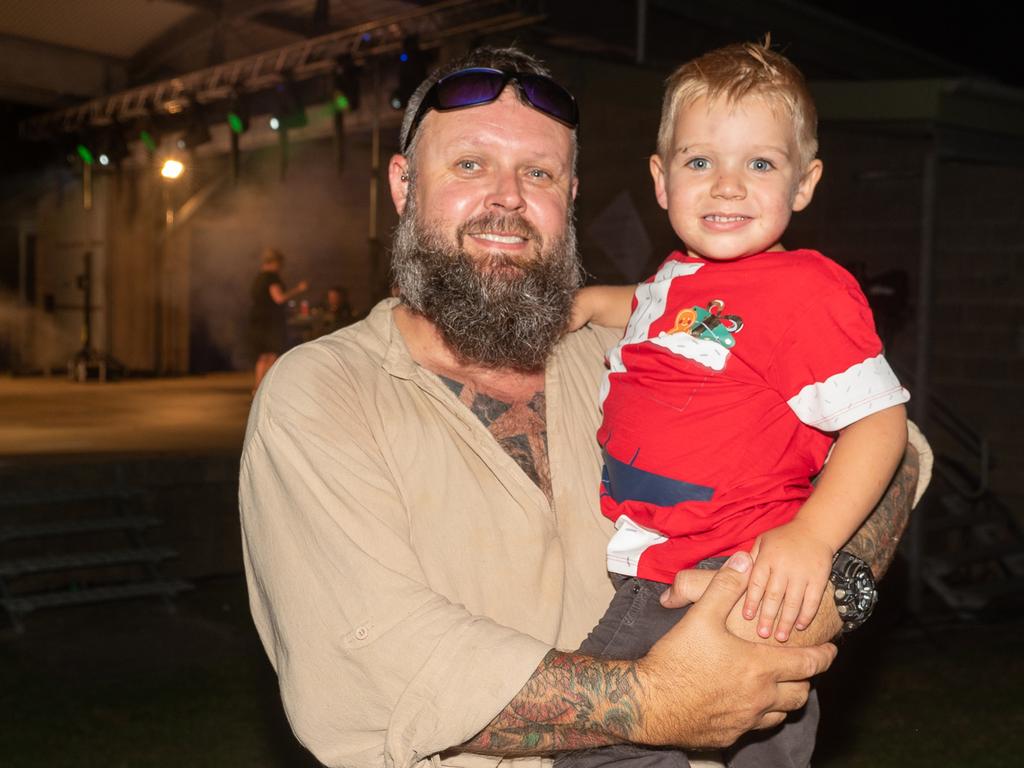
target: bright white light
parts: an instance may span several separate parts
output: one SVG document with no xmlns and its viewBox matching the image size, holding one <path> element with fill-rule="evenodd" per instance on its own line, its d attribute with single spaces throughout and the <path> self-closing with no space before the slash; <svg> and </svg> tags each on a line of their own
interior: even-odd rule
<svg viewBox="0 0 1024 768">
<path fill-rule="evenodd" d="M 102 153 L 98 156 L 98 160 L 101 166 L 105 166 L 109 165 L 110 161 L 108 155 Z"/>
<path fill-rule="evenodd" d="M 161 171 L 161 176 L 168 179 L 177 179 L 183 173 L 184 169 L 183 163 L 175 159 L 168 159 L 163 164 Z"/>
<path fill-rule="evenodd" d="M 277 131 L 280 127 L 280 120 L 276 117 L 271 117 L 269 120 L 269 124 L 271 129 Z"/>
</svg>

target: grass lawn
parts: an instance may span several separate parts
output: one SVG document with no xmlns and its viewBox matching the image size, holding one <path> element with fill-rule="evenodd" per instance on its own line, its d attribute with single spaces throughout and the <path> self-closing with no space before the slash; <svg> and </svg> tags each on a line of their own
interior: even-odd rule
<svg viewBox="0 0 1024 768">
<path fill-rule="evenodd" d="M 241 578 L 208 581 L 180 599 L 175 614 L 154 602 L 111 604 L 29 616 L 25 635 L 0 632 L 0 762 L 4 768 L 201 768 L 205 766 L 245 766 L 249 768 L 308 768 L 317 764 L 294 742 L 282 713 L 272 673 L 252 628 Z M 828 768 L 965 766 L 971 768 L 1007 768 L 1024 764 L 1024 650 L 1022 621 L 923 628 L 885 618 L 846 643 L 834 669 L 822 683 L 823 720 L 815 766 Z"/>
</svg>

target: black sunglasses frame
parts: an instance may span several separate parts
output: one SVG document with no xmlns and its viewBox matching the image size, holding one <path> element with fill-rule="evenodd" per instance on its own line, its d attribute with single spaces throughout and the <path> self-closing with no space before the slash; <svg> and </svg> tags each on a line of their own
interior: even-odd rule
<svg viewBox="0 0 1024 768">
<path fill-rule="evenodd" d="M 457 71 L 443 77 L 431 86 L 418 107 L 402 146 L 403 155 L 407 152 L 420 123 L 431 109 L 441 112 L 486 105 L 497 100 L 510 81 L 515 84 L 526 103 L 543 114 L 574 130 L 579 127 L 579 110 L 575 99 L 569 91 L 552 79 L 547 76 L 521 72 L 508 72 L 494 68 L 476 67 Z M 496 87 L 494 94 L 485 98 L 449 105 L 441 104 L 439 94 L 443 86 L 464 77 L 494 75 Z M 565 98 L 565 115 L 549 110 L 546 106 L 534 100 L 530 84 L 538 81 L 551 89 L 556 96 Z"/>
</svg>

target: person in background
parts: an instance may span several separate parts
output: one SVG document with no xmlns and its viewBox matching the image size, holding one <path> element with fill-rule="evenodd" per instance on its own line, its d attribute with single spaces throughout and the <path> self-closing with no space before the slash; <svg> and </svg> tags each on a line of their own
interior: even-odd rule
<svg viewBox="0 0 1024 768">
<path fill-rule="evenodd" d="M 355 318 L 346 286 L 336 285 L 328 288 L 324 308 L 319 320 L 318 336 L 328 334 L 352 323 Z"/>
<path fill-rule="evenodd" d="M 256 359 L 255 368 L 254 394 L 269 369 L 286 348 L 286 304 L 292 298 L 305 292 L 309 285 L 304 279 L 290 290 L 286 290 L 281 274 L 285 256 L 277 249 L 265 248 L 261 256 L 261 267 L 251 286 L 250 341 L 253 354 Z"/>
</svg>

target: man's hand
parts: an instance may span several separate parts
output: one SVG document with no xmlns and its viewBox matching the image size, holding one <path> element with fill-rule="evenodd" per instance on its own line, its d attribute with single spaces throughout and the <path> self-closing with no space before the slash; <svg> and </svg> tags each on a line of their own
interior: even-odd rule
<svg viewBox="0 0 1024 768">
<path fill-rule="evenodd" d="M 726 629 L 726 619 L 745 591 L 752 559 L 745 553 L 737 553 L 713 578 L 704 595 L 680 622 L 659 641 L 646 656 L 637 661 L 599 659 L 577 653 L 550 652 L 518 694 L 482 732 L 463 745 L 467 751 L 511 756 L 541 754 L 627 742 L 695 748 L 714 748 L 731 744 L 748 729 L 773 727 L 805 703 L 809 688 L 807 679 L 827 669 L 835 655 L 835 647 L 829 644 L 806 648 L 781 648 L 744 641 Z"/>
<path fill-rule="evenodd" d="M 752 644 L 729 633 L 725 622 L 746 589 L 752 559 L 746 553 L 736 553 L 713 578 L 703 595 L 679 624 L 658 641 L 638 664 L 637 677 L 644 699 L 646 716 L 631 737 L 640 743 L 694 747 L 722 747 L 733 743 L 740 735 L 753 728 L 769 728 L 781 722 L 788 711 L 804 706 L 809 690 L 809 678 L 826 670 L 835 656 L 835 647 L 829 644 L 807 648 L 783 648 Z"/>
<path fill-rule="evenodd" d="M 780 642 L 786 642 L 794 625 L 800 630 L 806 629 L 815 617 L 828 583 L 834 551 L 828 542 L 817 536 L 812 526 L 806 524 L 799 518 L 766 532 L 759 537 L 752 552 L 754 564 L 743 608 L 743 617 L 749 621 L 756 617 L 760 607 L 760 615 L 757 622 L 757 634 L 764 639 L 770 637 L 775 626 L 774 637 Z"/>
</svg>

